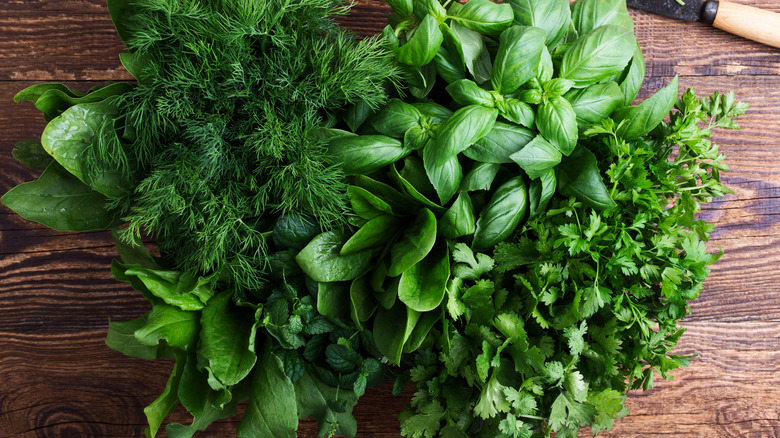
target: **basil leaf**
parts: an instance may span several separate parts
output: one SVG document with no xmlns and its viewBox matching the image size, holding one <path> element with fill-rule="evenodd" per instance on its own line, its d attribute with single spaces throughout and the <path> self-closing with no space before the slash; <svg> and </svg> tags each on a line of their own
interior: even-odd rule
<svg viewBox="0 0 780 438">
<path fill-rule="evenodd" d="M 474 208 L 470 196 L 466 193 L 460 193 L 458 197 L 440 219 L 438 223 L 438 228 L 439 234 L 448 239 L 452 239 L 473 234 L 476 226 L 475 221 L 476 221 Z"/>
<path fill-rule="evenodd" d="M 499 164 L 493 163 L 476 163 L 463 180 L 460 187 L 460 191 L 468 191 L 489 190 L 492 183 L 501 167 Z"/>
<path fill-rule="evenodd" d="M 634 28 L 633 21 L 627 9 L 625 0 L 578 0 L 572 6 L 571 14 L 574 25 L 577 31 L 582 35 L 586 34 L 599 27 L 607 25 L 612 25 L 624 27 L 631 30 L 633 33 Z"/>
<path fill-rule="evenodd" d="M 479 67 L 482 55 L 487 50 L 484 43 L 484 37 L 479 33 L 467 28 L 453 20 L 449 25 L 452 39 L 451 44 L 458 52 L 462 54 L 465 66 L 467 70 L 474 78 L 476 82 L 482 83 L 489 79 L 489 75 L 485 76 L 483 68 Z"/>
<path fill-rule="evenodd" d="M 39 223 L 57 231 L 66 231 L 83 232 L 104 230 L 118 225 L 117 211 L 107 210 L 107 200 L 105 196 L 93 190 L 67 171 L 58 162 L 52 162 L 41 175 L 38 180 L 23 183 L 8 191 L 1 199 L 2 203 L 25 219 Z"/>
<path fill-rule="evenodd" d="M 254 322 L 253 313 L 237 307 L 233 303 L 231 290 L 217 295 L 210 299 L 207 306 L 202 310 L 200 338 L 199 364 L 209 372 L 209 385 L 216 390 L 225 389 L 242 381 L 251 371 L 257 360 L 254 348 L 254 342 L 256 326 Z"/>
<path fill-rule="evenodd" d="M 554 146 L 545 140 L 541 136 L 537 136 L 522 149 L 511 156 L 511 159 L 519 165 L 528 175 L 532 179 L 538 178 L 545 174 L 551 169 L 560 163 L 562 156 L 560 151 Z"/>
<path fill-rule="evenodd" d="M 423 148 L 423 160 L 426 173 L 437 194 L 442 205 L 448 202 L 457 191 L 463 176 L 461 166 L 456 156 L 450 157 L 447 162 L 440 166 L 436 164 L 437 154 L 436 143 L 431 142 Z"/>
<path fill-rule="evenodd" d="M 554 194 L 557 186 L 557 182 L 554 169 L 550 169 L 538 179 L 532 181 L 529 188 L 529 202 L 530 206 L 529 211 L 529 219 L 534 219 L 544 212 L 550 200 Z"/>
<path fill-rule="evenodd" d="M 416 198 L 411 189 L 421 194 L 434 194 L 435 190 L 428 179 L 424 167 L 422 160 L 418 157 L 411 156 L 404 159 L 404 167 L 399 171 L 394 168 L 394 173 L 398 173 L 399 180 L 406 190 L 411 196 Z"/>
<path fill-rule="evenodd" d="M 538 28 L 522 26 L 513 26 L 501 33 L 499 46 L 493 65 L 491 84 L 498 93 L 506 95 L 512 93 L 532 78 L 536 76 L 544 47 L 545 35 L 544 31 Z"/>
<path fill-rule="evenodd" d="M 390 254 L 390 263 L 388 267 L 387 276 L 394 277 L 400 275 L 420 261 L 430 252 L 435 242 L 436 238 L 437 221 L 433 213 L 428 209 L 425 208 L 420 210 L 415 220 L 404 232 L 400 240 L 391 247 Z"/>
<path fill-rule="evenodd" d="M 403 139 L 404 147 L 411 150 L 416 150 L 421 149 L 431 141 L 430 132 L 422 127 L 421 125 L 414 125 L 407 130 L 403 135 Z"/>
<path fill-rule="evenodd" d="M 118 166 L 125 160 L 118 158 L 110 165 L 101 161 L 96 163 L 88 163 L 86 157 L 98 137 L 117 134 L 113 131 L 113 120 L 118 114 L 118 110 L 112 99 L 100 102 L 75 105 L 66 110 L 47 125 L 41 137 L 41 143 L 45 150 L 68 171 L 96 191 L 110 197 L 121 197 L 130 190 L 127 175 L 129 171 Z M 120 147 L 113 151 L 118 154 L 124 154 Z"/>
<path fill-rule="evenodd" d="M 578 147 L 570 156 L 563 158 L 562 162 L 556 169 L 557 183 L 559 192 L 564 196 L 572 196 L 587 206 L 601 210 L 616 207 L 615 203 L 611 198 L 601 176 L 595 155 L 585 147 Z"/>
<path fill-rule="evenodd" d="M 560 68 L 560 78 L 572 80 L 576 87 L 582 87 L 606 80 L 623 71 L 633 55 L 636 44 L 636 39 L 631 29 L 620 26 L 609 25 L 597 28 L 578 39 L 564 54 Z"/>
<path fill-rule="evenodd" d="M 677 100 L 678 84 L 678 78 L 676 75 L 669 84 L 641 103 L 637 106 L 625 107 L 615 111 L 613 118 L 619 125 L 616 133 L 620 137 L 628 141 L 633 140 L 649 132 L 661 123 L 672 108 Z"/>
<path fill-rule="evenodd" d="M 572 25 L 571 21 L 569 4 L 568 0 L 509 0 L 509 3 L 512 7 L 514 14 L 514 24 L 522 26 L 532 26 L 543 29 L 546 33 L 546 39 L 545 44 L 549 47 L 553 47 L 561 41 L 566 34 L 568 30 Z"/>
<path fill-rule="evenodd" d="M 38 170 L 44 170 L 54 159 L 46 152 L 41 144 L 40 140 L 27 140 L 16 143 L 12 151 L 13 157 L 22 164 L 31 169 Z"/>
<path fill-rule="evenodd" d="M 541 135 L 561 151 L 564 155 L 568 155 L 573 151 L 576 146 L 578 137 L 578 128 L 576 119 L 576 115 L 570 103 L 562 97 L 556 97 L 543 102 L 538 108 L 537 112 L 536 125 L 538 130 Z"/>
<path fill-rule="evenodd" d="M 433 123 L 442 123 L 452 116 L 453 112 L 449 109 L 439 104 L 432 102 L 417 102 L 412 105 L 416 108 L 423 114 L 431 118 Z"/>
<path fill-rule="evenodd" d="M 399 301 L 390 309 L 379 308 L 374 319 L 373 332 L 376 345 L 379 351 L 394 364 L 400 364 L 401 356 L 404 345 L 411 335 L 415 326 L 420 318 L 420 313 L 415 311 Z"/>
<path fill-rule="evenodd" d="M 341 231 L 328 231 L 317 236 L 296 256 L 296 260 L 306 274 L 314 280 L 320 282 L 348 281 L 358 277 L 366 271 L 370 265 L 369 250 L 362 251 L 342 256 L 340 250 L 348 239 L 346 234 Z"/>
<path fill-rule="evenodd" d="M 435 146 L 436 152 L 434 164 L 438 166 L 442 166 L 461 152 L 486 135 L 493 127 L 498 114 L 497 110 L 477 105 L 470 105 L 456 111 L 439 129 Z"/>
<path fill-rule="evenodd" d="M 545 83 L 551 80 L 554 74 L 554 64 L 550 53 L 546 46 L 542 49 L 542 52 L 536 76 L 537 80 L 541 83 Z"/>
<path fill-rule="evenodd" d="M 441 46 L 438 51 L 434 59 L 434 63 L 437 73 L 449 84 L 466 78 L 465 69 L 462 60 L 454 58 L 457 56 L 452 54 L 443 46 Z"/>
<path fill-rule="evenodd" d="M 380 216 L 370 220 L 345 242 L 340 251 L 340 256 L 346 256 L 363 250 L 381 246 L 388 241 L 388 236 L 392 236 L 395 232 L 398 224 L 398 220 L 392 216 Z"/>
<path fill-rule="evenodd" d="M 398 290 L 398 299 L 411 309 L 420 312 L 427 312 L 438 307 L 444 297 L 446 285 L 450 275 L 449 253 L 446 243 L 440 243 L 422 260 L 401 274 Z"/>
<path fill-rule="evenodd" d="M 511 155 L 521 149 L 535 137 L 534 133 L 527 129 L 517 126 L 501 122 L 496 122 L 490 132 L 467 149 L 463 151 L 463 155 L 475 161 L 486 163 L 512 163 Z"/>
<path fill-rule="evenodd" d="M 546 95 L 549 99 L 562 96 L 572 88 L 573 82 L 569 80 L 560 78 L 556 78 L 548 81 L 543 84 L 543 89 Z"/>
<path fill-rule="evenodd" d="M 337 137 L 330 140 L 328 148 L 330 154 L 340 165 L 346 175 L 369 174 L 408 155 L 412 151 L 403 145 L 401 141 L 382 135 L 362 135 L 360 136 L 353 136 Z"/>
<path fill-rule="evenodd" d="M 292 382 L 284 372 L 284 366 L 280 358 L 271 351 L 271 342 L 265 342 L 259 362 L 254 374 L 251 385 L 251 394 L 246 410 L 236 431 L 237 438 L 250 438 L 263 436 L 285 438 L 293 438 L 297 436 L 296 432 L 298 425 L 297 408 L 295 390 Z"/>
<path fill-rule="evenodd" d="M 463 79 L 453 82 L 445 88 L 452 98 L 459 104 L 464 106 L 473 105 L 488 107 L 494 107 L 494 99 L 493 94 L 477 85 L 477 84 L 470 80 Z"/>
<path fill-rule="evenodd" d="M 413 12 L 413 0 L 388 0 L 388 3 L 391 8 L 402 17 L 406 18 L 411 16 Z"/>
<path fill-rule="evenodd" d="M 410 40 L 405 44 L 400 47 L 396 53 L 396 58 L 400 63 L 412 66 L 419 67 L 423 66 L 431 62 L 434 58 L 443 41 L 443 35 L 439 28 L 439 24 L 434 16 L 428 15 L 422 21 L 413 34 Z"/>
<path fill-rule="evenodd" d="M 488 0 L 471 0 L 463 5 L 451 19 L 461 24 L 467 28 L 485 35 L 492 36 L 496 36 L 511 25 L 514 17 L 512 9 L 509 4 L 498 4 Z"/>
<path fill-rule="evenodd" d="M 530 128 L 534 127 L 535 123 L 535 115 L 533 109 L 526 103 L 518 99 L 512 98 L 505 98 L 503 101 L 498 103 L 497 106 L 500 115 L 512 122 Z"/>
<path fill-rule="evenodd" d="M 620 87 L 625 97 L 623 105 L 627 106 L 631 105 L 636 98 L 644 82 L 646 68 L 643 54 L 640 46 L 637 44 L 635 51 L 624 78 L 620 83 Z"/>
<path fill-rule="evenodd" d="M 422 116 L 419 110 L 410 104 L 397 99 L 391 99 L 382 110 L 376 113 L 369 121 L 372 127 L 385 136 L 396 138 L 400 138 L 411 128 L 418 125 Z"/>
<path fill-rule="evenodd" d="M 609 117 L 617 108 L 621 106 L 624 100 L 624 95 L 617 83 L 611 81 L 599 84 L 594 84 L 585 88 L 570 91 L 563 97 L 569 101 L 576 116 L 577 124 L 580 130 L 584 130 L 591 125 L 596 124 Z"/>
<path fill-rule="evenodd" d="M 511 235 L 517 227 L 528 209 L 528 197 L 525 183 L 522 177 L 517 176 L 509 180 L 497 188 L 490 200 L 480 213 L 476 226 L 472 247 L 476 250 L 491 248 Z"/>
</svg>

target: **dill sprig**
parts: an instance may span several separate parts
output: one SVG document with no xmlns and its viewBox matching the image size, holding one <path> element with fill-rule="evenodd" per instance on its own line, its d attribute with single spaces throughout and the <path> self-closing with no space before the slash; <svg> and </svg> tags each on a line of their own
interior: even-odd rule
<svg viewBox="0 0 780 438">
<path fill-rule="evenodd" d="M 392 59 L 375 38 L 359 41 L 332 22 L 332 17 L 348 12 L 348 7 L 331 0 L 202 0 L 140 0 L 133 4 L 137 11 L 125 25 L 130 36 L 125 43 L 144 67 L 137 87 L 120 97 L 120 106 L 126 132 L 133 142 L 124 148 L 127 160 L 135 165 L 136 190 L 131 196 L 112 201 L 123 208 L 129 224 L 125 235 L 138 235 L 142 229 L 153 234 L 162 254 L 181 269 L 196 272 L 228 271 L 239 287 L 257 288 L 263 283 L 269 232 L 279 214 L 295 213 L 315 218 L 322 229 L 340 226 L 344 218 L 346 185 L 343 174 L 328 155 L 324 144 L 308 135 L 313 128 L 329 123 L 337 109 L 361 101 L 376 109 L 386 100 L 385 84 L 397 75 Z M 106 141 L 96 152 L 95 157 L 116 155 L 116 146 Z"/>
</svg>

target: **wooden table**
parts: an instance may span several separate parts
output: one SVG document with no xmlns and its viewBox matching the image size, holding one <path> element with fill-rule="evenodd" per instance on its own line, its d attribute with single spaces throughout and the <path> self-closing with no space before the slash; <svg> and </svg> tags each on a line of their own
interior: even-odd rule
<svg viewBox="0 0 780 438">
<path fill-rule="evenodd" d="M 673 382 L 659 381 L 653 391 L 632 393 L 627 402 L 633 415 L 618 422 L 608 437 L 780 437 L 780 75 L 780 51 L 732 36 L 701 24 L 687 24 L 642 13 L 634 13 L 637 34 L 648 62 L 644 97 L 679 74 L 681 90 L 693 86 L 700 94 L 735 89 L 738 99 L 750 102 L 751 110 L 740 120 L 742 132 L 717 132 L 714 137 L 727 155 L 731 171 L 723 178 L 735 193 L 708 205 L 701 216 L 717 225 L 709 248 L 723 247 L 725 254 L 713 271 L 684 326 L 688 329 L 676 352 L 699 355 L 687 369 L 678 371 Z M 108 233 L 58 233 L 25 221 L 2 206 L 0 210 L 0 437 L 141 437 L 145 422 L 142 409 L 162 391 L 172 363 L 128 358 L 107 348 L 103 341 L 109 320 L 129 320 L 146 312 L 147 304 L 138 293 L 112 279 L 108 263 L 116 254 Z M 103 0 L 0 0 L 0 194 L 36 175 L 13 160 L 10 152 L 15 142 L 39 136 L 45 123 L 31 104 L 12 104 L 14 93 L 33 83 L 57 81 L 82 90 L 107 80 L 131 79 L 116 57 L 124 48 L 113 28 Z M 364 397 L 356 410 L 359 437 L 398 437 L 397 414 L 409 398 L 393 398 L 387 385 Z M 388 8 L 376 0 L 361 0 L 345 23 L 364 35 L 381 31 Z M 228 437 L 234 433 L 238 420 L 221 421 L 200 436 Z M 780 12 L 777 0 L 740 0 L 745 3 Z M 301 424 L 301 437 L 316 437 L 313 421 Z M 187 422 L 186 412 L 179 409 L 172 420 Z"/>
</svg>

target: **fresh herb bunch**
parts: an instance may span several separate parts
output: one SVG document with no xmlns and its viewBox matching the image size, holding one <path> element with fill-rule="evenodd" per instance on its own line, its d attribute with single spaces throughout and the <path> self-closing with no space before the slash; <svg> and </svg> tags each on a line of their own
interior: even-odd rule
<svg viewBox="0 0 780 438">
<path fill-rule="evenodd" d="M 623 0 L 540 1 L 512 0 L 501 5 L 485 0 L 471 0 L 465 4 L 399 0 L 390 2 L 395 12 L 382 36 L 403 69 L 410 97 L 393 100 L 377 113 L 353 108 L 346 120 L 353 133 L 329 130 L 329 149 L 352 179 L 348 190 L 355 232 L 327 232 L 316 237 L 295 257 L 305 273 L 319 283 L 318 300 L 349 300 L 354 325 L 371 329 L 380 352 L 398 367 L 398 382 L 411 381 L 418 388 L 410 409 L 401 416 L 403 434 L 413 437 L 499 437 L 576 436 L 579 428 L 609 429 L 615 418 L 626 414 L 623 403 L 627 390 L 652 387 L 654 370 L 669 379 L 668 372 L 688 362 L 670 353 L 683 331 L 678 327 L 717 257 L 703 249 L 712 227 L 694 218 L 702 203 L 728 192 L 720 182 L 724 159 L 709 139 L 712 127 L 737 128 L 732 119 L 747 109 L 730 94 L 697 101 L 692 90 L 677 99 L 678 79 L 639 105 L 631 106 L 644 79 L 644 62 Z"/>
</svg>

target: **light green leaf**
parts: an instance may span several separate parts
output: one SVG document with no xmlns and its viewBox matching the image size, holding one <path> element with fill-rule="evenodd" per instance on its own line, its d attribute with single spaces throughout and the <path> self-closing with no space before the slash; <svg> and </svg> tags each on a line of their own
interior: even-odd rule
<svg viewBox="0 0 780 438">
<path fill-rule="evenodd" d="M 295 258 L 305 273 L 314 280 L 320 282 L 348 281 L 358 277 L 367 270 L 370 264 L 370 249 L 352 253 L 348 255 L 341 255 L 340 251 L 349 238 L 343 231 L 330 231 L 321 234 L 314 238 Z"/>
</svg>

